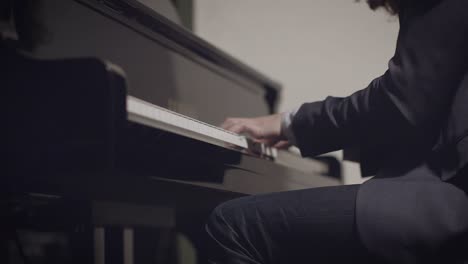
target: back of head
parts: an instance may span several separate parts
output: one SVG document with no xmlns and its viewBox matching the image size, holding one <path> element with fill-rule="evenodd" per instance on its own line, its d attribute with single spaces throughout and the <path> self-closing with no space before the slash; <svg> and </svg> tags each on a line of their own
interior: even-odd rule
<svg viewBox="0 0 468 264">
<path fill-rule="evenodd" d="M 373 10 L 380 8 L 384 8 L 385 9 L 390 13 L 395 15 L 399 13 L 400 9 L 400 4 L 401 0 L 367 0 L 367 2 L 370 8 Z"/>
</svg>

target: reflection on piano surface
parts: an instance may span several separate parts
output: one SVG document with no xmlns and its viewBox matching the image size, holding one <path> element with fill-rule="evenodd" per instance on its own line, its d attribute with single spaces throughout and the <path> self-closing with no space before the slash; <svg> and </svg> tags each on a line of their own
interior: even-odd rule
<svg viewBox="0 0 468 264">
<path fill-rule="evenodd" d="M 3 152 L 7 172 L 0 187 L 5 198 L 1 209 L 12 228 L 4 240 L 8 248 L 15 248 L 13 240 L 25 247 L 33 247 L 50 240 L 63 254 L 57 257 L 70 263 L 169 263 L 174 230 L 184 233 L 197 248 L 203 247 L 203 222 L 208 213 L 219 203 L 243 195 L 340 184 L 339 175 L 330 175 L 330 164 L 317 160 L 300 158 L 297 154 L 273 149 L 251 142 L 247 138 L 215 127 L 227 116 L 258 116 L 274 112 L 278 102 L 280 85 L 210 45 L 137 1 L 59 0 L 43 0 L 42 13 L 49 40 L 31 54 L 25 55 L 5 43 L 0 46 L 2 79 L 6 85 L 6 134 Z M 12 257 L 1 263 L 14 263 Z M 199 262 L 203 264 L 203 255 L 198 255 Z"/>
</svg>

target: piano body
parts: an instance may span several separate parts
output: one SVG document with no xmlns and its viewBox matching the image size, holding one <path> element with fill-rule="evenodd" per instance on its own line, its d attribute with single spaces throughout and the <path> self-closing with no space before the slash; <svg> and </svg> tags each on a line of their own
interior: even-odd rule
<svg viewBox="0 0 468 264">
<path fill-rule="evenodd" d="M 16 255 L 42 260 L 52 254 L 59 262 L 84 263 L 184 263 L 170 261 L 183 250 L 174 250 L 175 233 L 183 233 L 196 248 L 203 248 L 203 223 L 210 211 L 219 203 L 239 196 L 341 184 L 339 175 L 334 175 L 334 164 L 312 159 L 302 159 L 296 154 L 272 149 L 216 127 L 227 116 L 258 116 L 275 112 L 279 97 L 280 85 L 219 50 L 138 1 L 104 0 L 42 0 L 41 14 L 46 30 L 46 41 L 31 54 L 26 55 L 6 46 L 1 47 L 1 78 L 6 81 L 6 132 L 3 154 L 7 174 L 2 177 L 2 212 L 7 220 L 5 239 L 1 240 L 7 256 L 3 263 L 15 263 Z M 46 250 L 51 244 L 58 248 L 54 253 Z M 27 248 L 35 248 L 35 256 L 24 256 L 33 252 Z M 171 10 L 168 2 L 159 6 Z M 198 254 L 198 261 L 203 264 L 203 255 Z"/>
</svg>

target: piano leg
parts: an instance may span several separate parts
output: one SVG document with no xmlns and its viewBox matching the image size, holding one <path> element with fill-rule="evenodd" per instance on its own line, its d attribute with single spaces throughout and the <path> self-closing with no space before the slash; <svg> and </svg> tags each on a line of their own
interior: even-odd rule
<svg viewBox="0 0 468 264">
<path fill-rule="evenodd" d="M 94 230 L 94 264 L 105 264 L 105 231 L 104 227 L 95 227 Z"/>
<path fill-rule="evenodd" d="M 126 264 L 134 264 L 134 229 L 132 228 L 124 228 L 123 233 L 123 263 Z"/>
<path fill-rule="evenodd" d="M 180 258 L 178 255 L 176 234 L 172 228 L 162 228 L 132 227 L 134 228 L 110 226 L 106 227 L 94 227 L 94 264 L 178 264 Z"/>
<path fill-rule="evenodd" d="M 48 259 L 50 263 L 141 264 L 188 264 L 192 263 L 203 264 L 208 263 L 204 253 L 209 250 L 208 241 L 204 228 L 205 223 L 212 210 L 211 206 L 201 206 L 197 207 L 192 204 L 175 208 L 144 204 L 146 205 L 101 201 L 73 201 L 58 197 L 38 197 L 26 195 L 19 197 L 11 197 L 11 206 L 2 206 L 1 210 L 8 222 L 5 226 L 5 230 L 9 230 L 10 235 L 1 237 L 1 263 L 11 264 L 22 263 L 20 254 L 15 241 L 15 231 L 19 237 L 20 245 L 28 257 L 33 260 Z"/>
</svg>

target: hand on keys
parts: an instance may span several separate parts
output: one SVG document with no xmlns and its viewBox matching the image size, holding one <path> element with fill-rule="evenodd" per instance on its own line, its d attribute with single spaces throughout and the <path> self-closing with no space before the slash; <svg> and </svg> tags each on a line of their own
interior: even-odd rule
<svg viewBox="0 0 468 264">
<path fill-rule="evenodd" d="M 224 129 L 238 134 L 245 135 L 254 141 L 259 143 L 263 143 L 269 146 L 282 149 L 288 148 L 290 145 L 286 138 L 282 135 L 281 130 L 281 124 L 282 114 L 275 114 L 271 115 L 253 118 L 228 118 L 220 125 Z"/>
</svg>

